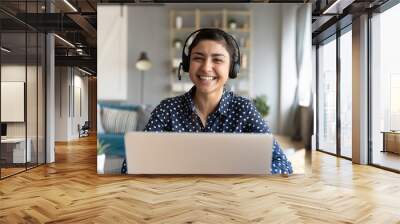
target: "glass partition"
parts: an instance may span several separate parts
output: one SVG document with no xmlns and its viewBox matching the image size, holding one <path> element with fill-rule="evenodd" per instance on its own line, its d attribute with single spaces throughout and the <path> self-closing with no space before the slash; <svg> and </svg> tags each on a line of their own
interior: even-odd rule
<svg viewBox="0 0 400 224">
<path fill-rule="evenodd" d="M 16 32 L 4 33 L 1 34 L 1 47 L 2 45 L 1 56 L 1 121 L 3 126 L 3 130 L 1 142 L 1 175 L 4 177 L 26 170 L 26 161 L 30 162 L 31 154 L 30 150 L 26 150 L 27 146 L 26 137 L 27 129 L 26 120 L 26 77 L 27 73 L 26 58 L 27 60 L 26 36 L 26 32 Z"/>
<path fill-rule="evenodd" d="M 0 147 L 0 177 L 1 179 L 37 166 L 45 162 L 45 72 L 44 66 L 46 57 L 45 46 L 46 42 L 44 34 L 32 27 L 17 20 L 11 16 L 0 12 L 0 38 L 1 52 L 0 63 L 1 71 L 0 75 L 1 87 L 1 103 L 0 107 L 1 115 L 1 133 L 2 135 Z M 40 13 L 44 12 L 43 7 L 44 1 L 27 2 L 29 3 L 20 1 L 18 4 L 18 13 Z M 9 7 L 13 7 L 13 2 L 6 3 L 2 2 L 0 6 Z"/>
</svg>

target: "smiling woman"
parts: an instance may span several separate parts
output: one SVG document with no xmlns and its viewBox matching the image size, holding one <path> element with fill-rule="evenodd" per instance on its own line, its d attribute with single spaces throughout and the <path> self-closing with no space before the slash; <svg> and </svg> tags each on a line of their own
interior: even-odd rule
<svg viewBox="0 0 400 224">
<path fill-rule="evenodd" d="M 237 75 L 230 74 L 232 65 L 236 59 L 234 47 L 232 43 L 234 39 L 230 37 L 223 31 L 216 29 L 203 29 L 198 32 L 195 39 L 189 48 L 189 59 L 190 63 L 189 70 L 189 77 L 196 87 L 194 99 L 195 105 L 199 116 L 204 127 L 206 124 L 206 119 L 209 114 L 212 113 L 220 101 L 224 86 L 228 79 L 228 75 L 232 77 Z"/>
<path fill-rule="evenodd" d="M 189 76 L 194 85 L 188 92 L 182 95 L 164 100 L 154 109 L 144 131 L 166 132 L 217 132 L 240 133 L 271 133 L 270 129 L 250 100 L 241 96 L 237 96 L 232 92 L 224 88 L 228 78 L 236 78 L 238 72 L 240 67 L 240 54 L 239 49 L 233 37 L 219 29 L 211 29 L 207 28 L 198 30 L 191 34 L 188 39 L 194 34 L 197 34 L 188 48 L 189 50 L 186 55 L 185 47 L 182 56 L 182 65 L 183 71 L 189 72 Z M 276 174 L 289 174 L 293 172 L 291 164 L 282 151 L 276 140 L 274 140 L 273 147 L 273 156 L 271 168 L 271 173 Z"/>
</svg>

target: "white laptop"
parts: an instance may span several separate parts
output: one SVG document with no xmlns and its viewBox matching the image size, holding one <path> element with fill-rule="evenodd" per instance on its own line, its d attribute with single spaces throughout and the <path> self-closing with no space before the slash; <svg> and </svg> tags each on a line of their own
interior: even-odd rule
<svg viewBox="0 0 400 224">
<path fill-rule="evenodd" d="M 127 168 L 127 174 L 265 174 L 270 174 L 270 170 L 272 158 L 272 151 L 273 139 L 272 135 L 266 134 L 205 133 L 166 133 L 144 132 L 130 132 L 125 135 L 125 144 Z"/>
</svg>

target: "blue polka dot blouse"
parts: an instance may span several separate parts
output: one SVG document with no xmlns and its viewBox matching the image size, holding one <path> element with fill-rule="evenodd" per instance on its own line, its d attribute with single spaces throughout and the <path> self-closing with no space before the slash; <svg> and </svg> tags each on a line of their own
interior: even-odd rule
<svg viewBox="0 0 400 224">
<path fill-rule="evenodd" d="M 190 91 L 180 96 L 166 99 L 162 101 L 153 111 L 144 131 L 165 132 L 217 132 L 240 133 L 271 133 L 269 128 L 251 101 L 246 98 L 234 95 L 234 93 L 225 89 L 223 91 L 223 95 L 216 110 L 207 117 L 206 124 L 204 127 L 196 112 L 195 105 L 193 101 L 193 95 L 195 91 L 195 86 L 193 86 Z M 271 174 L 290 174 L 293 172 L 291 164 L 286 157 L 276 140 L 274 140 L 273 147 L 273 155 L 271 169 Z"/>
</svg>

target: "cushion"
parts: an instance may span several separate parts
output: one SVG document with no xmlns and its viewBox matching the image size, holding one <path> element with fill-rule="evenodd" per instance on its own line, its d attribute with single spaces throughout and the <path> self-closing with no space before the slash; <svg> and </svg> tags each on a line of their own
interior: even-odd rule
<svg viewBox="0 0 400 224">
<path fill-rule="evenodd" d="M 118 134 L 113 134 L 99 133 L 97 136 L 99 144 L 98 148 L 100 146 L 105 148 L 101 150 L 107 155 L 111 155 L 124 157 L 125 156 L 125 152 L 124 135 Z"/>
<path fill-rule="evenodd" d="M 134 105 L 122 103 L 116 102 L 104 102 L 102 101 L 98 103 L 100 108 L 102 109 L 105 108 L 119 109 L 122 110 L 137 111 L 140 107 L 139 105 Z"/>
<path fill-rule="evenodd" d="M 137 127 L 137 112 L 135 111 L 123 110 L 119 109 L 107 108 L 102 108 L 101 112 L 101 116 L 102 126 L 105 132 L 108 133 L 125 133 L 131 131 L 135 131 Z"/>
<path fill-rule="evenodd" d="M 149 120 L 151 115 L 151 113 L 155 107 L 154 106 L 146 105 L 148 106 L 140 107 L 141 108 L 137 111 L 138 115 L 137 126 L 137 131 L 143 131 Z"/>
</svg>

